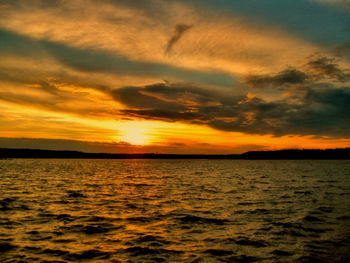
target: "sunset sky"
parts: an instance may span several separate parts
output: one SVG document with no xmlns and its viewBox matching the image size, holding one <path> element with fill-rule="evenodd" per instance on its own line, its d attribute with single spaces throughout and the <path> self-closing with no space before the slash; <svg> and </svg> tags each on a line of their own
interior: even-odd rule
<svg viewBox="0 0 350 263">
<path fill-rule="evenodd" d="M 290 148 L 337 148 L 350 146 L 350 0 L 188 0 L 184 1 L 142 0 L 0 0 L 0 147 L 12 147 L 87 151 L 92 152 L 129 152 L 194 153 L 215 154 L 240 153 L 251 150 L 264 150 Z"/>
</svg>

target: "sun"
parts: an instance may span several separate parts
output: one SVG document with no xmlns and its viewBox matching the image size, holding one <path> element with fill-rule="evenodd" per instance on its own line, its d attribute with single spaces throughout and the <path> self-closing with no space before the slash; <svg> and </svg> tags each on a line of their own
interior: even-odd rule
<svg viewBox="0 0 350 263">
<path fill-rule="evenodd" d="M 150 144 L 151 138 L 152 137 L 147 134 L 147 130 L 145 129 L 132 127 L 132 128 L 129 129 L 125 131 L 123 136 L 120 136 L 120 140 L 134 145 L 146 145 Z"/>
</svg>

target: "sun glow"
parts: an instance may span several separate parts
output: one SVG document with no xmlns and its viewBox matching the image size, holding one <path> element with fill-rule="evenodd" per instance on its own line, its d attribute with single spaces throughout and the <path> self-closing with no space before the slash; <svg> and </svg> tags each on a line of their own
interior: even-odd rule
<svg viewBox="0 0 350 263">
<path fill-rule="evenodd" d="M 120 140 L 134 145 L 147 145 L 151 143 L 151 137 L 148 133 L 146 129 L 134 127 L 131 127 L 131 128 L 125 131 L 124 130 L 124 135 L 120 137 Z"/>
</svg>

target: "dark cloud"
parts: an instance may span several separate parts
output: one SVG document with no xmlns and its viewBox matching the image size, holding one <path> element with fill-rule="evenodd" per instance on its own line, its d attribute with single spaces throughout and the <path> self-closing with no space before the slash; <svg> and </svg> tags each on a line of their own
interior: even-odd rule
<svg viewBox="0 0 350 263">
<path fill-rule="evenodd" d="M 174 32 L 172 36 L 169 40 L 167 44 L 166 51 L 166 53 L 169 53 L 176 42 L 178 42 L 185 32 L 191 28 L 193 26 L 191 25 L 181 24 L 177 24 L 174 29 Z"/>
<path fill-rule="evenodd" d="M 148 119 L 159 119 L 170 122 L 179 121 L 198 124 L 204 124 L 219 130 L 243 132 L 253 134 L 272 134 L 279 136 L 291 134 L 306 135 L 318 135 L 322 136 L 349 137 L 350 133 L 350 91 L 348 87 L 337 88 L 331 85 L 311 84 L 304 86 L 304 91 L 301 95 L 289 97 L 274 101 L 267 101 L 262 98 L 249 96 L 243 96 L 223 95 L 215 92 L 180 84 L 166 84 L 162 83 L 143 87 L 126 87 L 122 89 L 113 91 L 113 97 L 131 108 L 121 112 L 127 116 Z"/>
<path fill-rule="evenodd" d="M 303 72 L 299 70 L 295 69 L 287 69 L 283 71 L 282 71 L 275 75 L 251 75 L 247 77 L 246 77 L 244 81 L 248 84 L 254 87 L 260 88 L 268 86 L 276 86 L 283 87 L 283 85 L 296 84 L 301 84 L 306 82 L 309 78 L 309 76 Z"/>
<path fill-rule="evenodd" d="M 213 123 L 215 128 L 229 130 L 235 130 L 249 133 L 268 134 L 273 134 L 278 136 L 290 134 L 308 135 L 315 134 L 328 136 L 345 137 L 350 137 L 350 89 L 347 87 L 339 88 L 331 87 L 321 87 L 316 85 L 306 89 L 306 93 L 299 98 L 299 104 L 286 98 L 280 101 L 268 102 L 258 98 L 242 103 L 239 108 L 240 116 L 244 116 L 245 113 L 250 113 L 248 121 L 243 118 L 239 119 L 239 123 L 224 123 L 216 121 Z"/>
<path fill-rule="evenodd" d="M 129 106 L 134 108 L 151 110 L 152 109 L 167 111 L 171 110 L 181 112 L 191 111 L 199 105 L 209 107 L 221 104 L 220 100 L 224 100 L 224 95 L 219 96 L 216 92 L 202 89 L 197 87 L 186 84 L 183 85 L 179 84 L 172 84 L 158 83 L 153 85 L 149 85 L 144 87 L 126 87 L 111 91 L 112 96 L 117 100 Z"/>
<path fill-rule="evenodd" d="M 350 75 L 349 70 L 343 69 L 341 69 L 334 58 L 323 57 L 319 57 L 314 59 L 313 59 L 308 62 L 307 65 L 311 70 L 311 74 L 318 79 L 323 79 L 328 78 L 337 80 L 341 82 L 345 82 L 350 80 Z"/>
<path fill-rule="evenodd" d="M 208 121 L 208 117 L 194 112 L 181 112 L 169 111 L 159 110 L 153 109 L 155 110 L 121 110 L 122 115 L 126 115 L 130 116 L 135 117 L 150 119 L 163 120 L 172 122 L 179 121 L 191 121 L 204 122 L 204 123 Z"/>
<path fill-rule="evenodd" d="M 350 70 L 341 68 L 337 63 L 336 58 L 321 56 L 316 57 L 311 57 L 307 63 L 299 69 L 293 68 L 289 68 L 275 74 L 250 75 L 243 78 L 243 82 L 254 88 L 258 88 L 273 87 L 278 89 L 282 89 L 299 86 L 311 84 L 316 81 L 321 80 L 329 80 L 334 81 L 345 82 L 350 81 Z"/>
<path fill-rule="evenodd" d="M 263 133 L 270 133 L 276 135 L 282 135 L 291 134 L 344 137 L 350 137 L 350 87 L 339 87 L 350 80 L 349 70 L 341 67 L 335 58 L 322 56 L 312 56 L 309 61 L 298 69 L 287 69 L 276 74 L 258 75 L 252 75 L 245 78 L 243 81 L 251 87 L 260 89 L 264 93 L 268 94 L 266 88 L 271 87 L 274 94 L 278 90 L 284 90 L 289 92 L 278 100 L 268 102 L 258 97 L 245 101 L 239 105 L 240 116 L 239 121 L 235 123 L 223 122 L 216 120 L 212 124 L 216 129 L 232 130 L 236 130 L 244 132 Z M 251 119 L 245 121 L 244 114 Z"/>
</svg>

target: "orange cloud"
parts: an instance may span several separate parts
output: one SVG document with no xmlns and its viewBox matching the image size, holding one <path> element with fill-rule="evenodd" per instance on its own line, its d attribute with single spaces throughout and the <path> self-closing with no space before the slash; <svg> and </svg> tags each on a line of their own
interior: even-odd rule
<svg viewBox="0 0 350 263">
<path fill-rule="evenodd" d="M 277 28 L 262 28 L 241 17 L 220 17 L 213 12 L 205 11 L 205 16 L 189 5 L 179 2 L 157 1 L 157 8 L 150 13 L 124 4 L 112 4 L 108 2 L 78 1 L 61 1 L 61 5 L 43 8 L 39 1 L 34 3 L 25 1 L 19 1 L 20 8 L 12 8 L 10 4 L 1 7 L 0 27 L 39 39 L 46 39 L 80 48 L 88 48 L 105 50 L 139 61 L 162 63 L 178 67 L 211 71 L 220 71 L 237 74 L 259 71 L 264 72 L 281 69 L 287 63 L 294 64 L 311 53 L 322 51 L 322 49 Z M 192 25 L 191 29 L 184 34 L 175 34 L 176 45 L 171 47 L 171 51 L 164 53 L 169 45 L 169 40 L 174 37 L 173 30 L 180 24 L 185 25 Z M 155 18 L 154 13 L 161 14 Z M 80 6 L 84 6 L 83 13 Z"/>
</svg>

